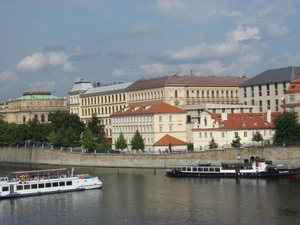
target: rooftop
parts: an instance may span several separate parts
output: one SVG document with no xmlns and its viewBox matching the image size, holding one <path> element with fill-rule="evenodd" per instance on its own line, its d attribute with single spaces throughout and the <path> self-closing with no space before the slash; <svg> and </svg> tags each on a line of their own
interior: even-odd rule
<svg viewBox="0 0 300 225">
<path fill-rule="evenodd" d="M 295 79 L 300 77 L 300 67 L 295 67 L 289 66 L 291 67 L 287 67 L 274 69 L 267 70 L 257 75 L 241 84 L 240 87 L 254 86 L 275 83 L 288 83 Z"/>
<path fill-rule="evenodd" d="M 186 111 L 177 107 L 173 106 L 162 101 L 153 101 L 151 102 L 147 102 L 135 103 L 131 104 L 127 107 L 116 112 L 111 115 L 112 116 L 116 116 L 133 115 L 146 114 L 165 113 L 186 113 Z"/>
<path fill-rule="evenodd" d="M 208 86 L 215 87 L 222 86 L 220 87 L 229 86 L 238 86 L 244 82 L 248 80 L 248 78 L 244 76 L 245 77 L 231 76 L 195 76 L 188 76 L 170 75 L 172 76 L 167 76 L 155 78 L 143 79 L 136 81 L 132 84 L 126 89 L 127 91 L 140 89 L 157 87 L 168 86 L 182 86 L 182 85 L 195 87 L 196 86 Z"/>
</svg>

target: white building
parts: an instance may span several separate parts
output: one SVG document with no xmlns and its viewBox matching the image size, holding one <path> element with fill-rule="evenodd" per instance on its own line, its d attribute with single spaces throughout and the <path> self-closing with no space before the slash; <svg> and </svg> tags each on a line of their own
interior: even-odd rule
<svg viewBox="0 0 300 225">
<path fill-rule="evenodd" d="M 237 133 L 241 139 L 241 143 L 245 146 L 256 144 L 252 140 L 253 136 L 256 132 L 260 132 L 264 140 L 264 143 L 271 143 L 274 132 L 272 129 L 274 128 L 272 121 L 280 112 L 272 113 L 270 112 L 266 113 L 229 113 L 213 114 L 205 110 L 201 114 L 200 124 L 195 123 L 194 127 L 192 130 L 193 133 L 194 149 L 196 151 L 209 149 L 208 145 L 210 141 L 214 138 L 215 142 L 219 145 L 219 148 L 226 148 L 231 147 L 231 143 L 235 138 Z"/>
<path fill-rule="evenodd" d="M 245 105 L 254 106 L 259 106 L 259 112 L 265 112 L 270 109 L 273 112 L 277 112 L 281 111 L 280 103 L 284 95 L 290 84 L 290 82 L 300 77 L 300 67 L 295 67 L 291 66 L 287 67 L 275 69 L 271 69 L 261 73 L 254 77 L 243 83 L 239 86 L 239 102 Z"/>
<path fill-rule="evenodd" d="M 159 153 L 159 149 L 163 150 L 171 144 L 172 146 L 172 150 L 186 149 L 186 111 L 174 106 L 168 104 L 162 101 L 151 101 L 153 102 L 135 103 L 116 112 L 111 115 L 113 128 L 112 131 L 113 145 L 121 133 L 122 132 L 131 150 L 130 143 L 137 129 L 139 131 L 144 139 L 145 147 L 145 151 L 151 153 Z"/>
</svg>

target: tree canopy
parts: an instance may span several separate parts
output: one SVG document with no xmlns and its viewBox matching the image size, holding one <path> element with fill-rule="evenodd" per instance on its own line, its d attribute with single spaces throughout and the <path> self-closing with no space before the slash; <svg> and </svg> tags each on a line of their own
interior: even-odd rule
<svg viewBox="0 0 300 225">
<path fill-rule="evenodd" d="M 263 141 L 263 137 L 259 131 L 255 131 L 257 132 L 253 135 L 252 140 L 253 141 L 257 142 L 257 143 L 261 141 Z"/>
<path fill-rule="evenodd" d="M 273 124 L 274 122 L 274 127 L 275 133 L 273 137 L 273 142 L 283 144 L 287 145 L 294 142 L 299 142 L 300 138 L 300 126 L 298 122 L 298 114 L 295 112 L 285 112 L 281 114 L 280 114 L 274 119 Z"/>
<path fill-rule="evenodd" d="M 213 137 L 211 140 L 211 142 L 210 140 L 208 147 L 209 145 L 209 149 L 215 149 L 219 147 L 219 146 L 215 141 Z"/>
<path fill-rule="evenodd" d="M 132 139 L 131 142 L 131 149 L 134 150 L 139 151 L 137 150 L 142 150 L 144 153 L 145 143 L 144 145 L 144 140 L 141 135 L 139 131 L 137 129 L 135 133 L 135 134 Z"/>
<path fill-rule="evenodd" d="M 127 148 L 128 145 L 126 139 L 124 137 L 123 133 L 121 132 L 115 143 L 115 148 L 117 149 L 121 149 L 122 152 L 123 150 L 123 149 Z"/>
<path fill-rule="evenodd" d="M 236 137 L 232 140 L 231 145 L 231 146 L 235 148 L 239 148 L 242 147 L 241 139 L 238 133 L 234 136 Z"/>
</svg>

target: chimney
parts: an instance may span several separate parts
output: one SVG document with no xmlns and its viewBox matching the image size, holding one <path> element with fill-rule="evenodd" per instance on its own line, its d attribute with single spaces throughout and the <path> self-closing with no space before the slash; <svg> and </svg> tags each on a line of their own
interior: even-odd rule
<svg viewBox="0 0 300 225">
<path fill-rule="evenodd" d="M 190 72 L 190 76 L 194 76 L 194 70 L 191 70 Z"/>
</svg>

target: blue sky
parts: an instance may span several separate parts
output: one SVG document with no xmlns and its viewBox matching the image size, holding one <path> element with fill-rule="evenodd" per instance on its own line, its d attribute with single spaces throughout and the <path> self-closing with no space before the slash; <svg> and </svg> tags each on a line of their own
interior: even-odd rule
<svg viewBox="0 0 300 225">
<path fill-rule="evenodd" d="M 187 75 L 194 69 L 196 75 L 206 76 L 210 75 L 225 76 L 231 75 L 252 77 L 266 70 L 288 66 L 300 66 L 300 0 L 252 0 L 221 0 L 102 0 L 2 0 L 0 6 L 0 103 L 18 97 L 26 91 L 51 91 L 53 95 L 61 97 L 66 96 L 76 81 L 83 77 L 87 80 L 104 84 L 116 82 L 130 82 L 143 78 L 164 76 L 172 74 Z"/>
</svg>

